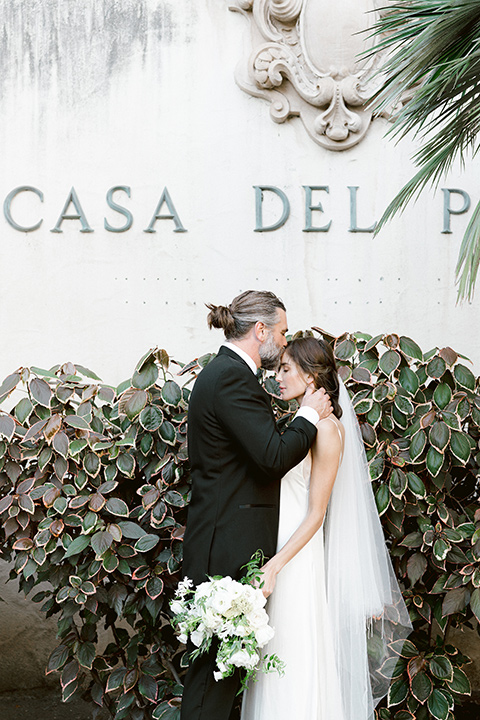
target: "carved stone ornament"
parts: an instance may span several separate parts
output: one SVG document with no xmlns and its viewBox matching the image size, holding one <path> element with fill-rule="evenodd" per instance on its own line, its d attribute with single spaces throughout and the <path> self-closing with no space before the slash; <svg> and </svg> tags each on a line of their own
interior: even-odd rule
<svg viewBox="0 0 480 720">
<path fill-rule="evenodd" d="M 236 81 L 243 90 L 251 95 L 269 100 L 271 118 L 279 124 L 293 116 L 300 116 L 310 136 L 319 144 L 331 150 L 342 150 L 355 146 L 365 135 L 372 120 L 372 112 L 365 107 L 379 78 L 372 78 L 382 58 L 377 54 L 374 59 L 360 59 L 360 54 L 369 48 L 368 29 L 376 20 L 380 0 L 234 0 L 229 9 L 243 14 L 251 23 L 253 51 L 248 59 L 240 63 L 236 72 Z"/>
</svg>

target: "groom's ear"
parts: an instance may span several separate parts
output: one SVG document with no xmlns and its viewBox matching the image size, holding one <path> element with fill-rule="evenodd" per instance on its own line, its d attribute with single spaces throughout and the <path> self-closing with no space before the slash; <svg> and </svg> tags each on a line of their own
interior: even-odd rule
<svg viewBox="0 0 480 720">
<path fill-rule="evenodd" d="M 265 340 L 267 329 L 264 323 L 258 320 L 254 327 L 255 336 L 256 338 L 259 342 L 263 342 Z"/>
</svg>

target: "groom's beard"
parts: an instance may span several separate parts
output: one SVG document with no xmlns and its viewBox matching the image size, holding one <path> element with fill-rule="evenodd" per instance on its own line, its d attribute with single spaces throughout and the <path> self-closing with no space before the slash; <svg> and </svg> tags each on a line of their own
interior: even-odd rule
<svg viewBox="0 0 480 720">
<path fill-rule="evenodd" d="M 273 333 L 270 333 L 264 343 L 260 346 L 259 353 L 261 361 L 261 367 L 267 370 L 275 370 L 278 366 L 284 350 L 284 346 L 279 346 L 274 342 Z"/>
</svg>

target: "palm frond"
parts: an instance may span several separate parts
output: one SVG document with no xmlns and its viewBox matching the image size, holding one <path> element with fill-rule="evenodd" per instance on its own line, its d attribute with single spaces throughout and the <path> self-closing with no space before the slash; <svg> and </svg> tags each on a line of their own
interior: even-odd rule
<svg viewBox="0 0 480 720">
<path fill-rule="evenodd" d="M 475 156 L 479 149 L 478 142 L 480 128 L 480 0 L 397 0 L 380 10 L 381 16 L 372 29 L 372 37 L 378 40 L 366 57 L 380 51 L 388 51 L 387 59 L 378 71 L 382 78 L 382 85 L 372 98 L 373 111 L 380 113 L 393 108 L 393 123 L 388 133 L 399 141 L 410 132 L 423 143 L 413 159 L 419 170 L 391 201 L 378 223 L 376 233 L 390 219 L 400 211 L 429 184 L 436 188 L 457 158 L 463 164 L 467 155 Z M 480 209 L 478 205 L 465 233 L 456 270 L 459 299 L 471 300 L 478 271 L 480 251 Z"/>
</svg>

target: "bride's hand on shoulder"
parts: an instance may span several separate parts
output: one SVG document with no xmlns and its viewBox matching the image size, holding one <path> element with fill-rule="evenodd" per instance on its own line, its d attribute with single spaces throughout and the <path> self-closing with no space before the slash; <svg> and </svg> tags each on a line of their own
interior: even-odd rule
<svg viewBox="0 0 480 720">
<path fill-rule="evenodd" d="M 320 420 L 329 416 L 332 412 L 332 404 L 329 396 L 323 388 L 315 390 L 313 384 L 309 384 L 306 390 L 301 403 L 301 407 L 311 407 L 317 411 Z"/>
</svg>

